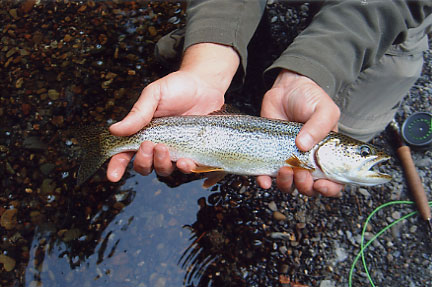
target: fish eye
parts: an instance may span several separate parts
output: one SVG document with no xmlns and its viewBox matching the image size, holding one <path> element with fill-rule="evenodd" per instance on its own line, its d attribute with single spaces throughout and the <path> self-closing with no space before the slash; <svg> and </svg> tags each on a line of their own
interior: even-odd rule
<svg viewBox="0 0 432 287">
<path fill-rule="evenodd" d="M 362 157 L 366 157 L 372 154 L 373 151 L 372 150 L 369 146 L 365 145 L 364 145 L 360 147 L 360 154 Z"/>
</svg>

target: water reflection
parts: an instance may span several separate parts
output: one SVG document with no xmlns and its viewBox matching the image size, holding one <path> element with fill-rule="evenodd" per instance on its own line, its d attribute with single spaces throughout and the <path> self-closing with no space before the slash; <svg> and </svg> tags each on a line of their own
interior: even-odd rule
<svg viewBox="0 0 432 287">
<path fill-rule="evenodd" d="M 88 187 L 73 191 L 57 223 L 47 218 L 37 226 L 29 252 L 29 260 L 25 275 L 21 280 L 23 286 L 126 286 L 228 286 L 255 286 L 279 283 L 277 260 L 269 258 L 274 249 L 274 241 L 268 236 L 263 219 L 258 216 L 263 212 L 255 200 L 265 193 L 256 191 L 248 178 L 229 176 L 209 191 L 202 188 L 203 180 L 192 176 L 163 178 L 164 184 L 153 174 L 147 177 L 132 174 L 120 188 L 105 189 L 95 182 L 89 182 Z"/>
<path fill-rule="evenodd" d="M 197 211 L 196 198 L 204 192 L 199 182 L 190 183 L 178 188 L 171 189 L 160 183 L 154 175 L 147 177 L 131 176 L 120 189 L 100 191 L 77 191 L 70 199 L 70 207 L 64 211 L 65 221 L 61 227 L 46 223 L 37 226 L 30 250 L 30 259 L 24 281 L 30 286 L 37 285 L 57 286 L 62 282 L 84 286 L 113 285 L 121 281 L 124 286 L 177 286 L 182 285 L 181 268 L 176 265 L 180 252 L 187 247 L 189 234 L 181 226 L 192 221 Z M 79 193 L 85 194 L 85 199 Z"/>
</svg>

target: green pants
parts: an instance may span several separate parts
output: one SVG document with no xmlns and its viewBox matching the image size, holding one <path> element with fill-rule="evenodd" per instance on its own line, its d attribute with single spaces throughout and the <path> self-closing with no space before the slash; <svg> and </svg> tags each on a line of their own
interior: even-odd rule
<svg viewBox="0 0 432 287">
<path fill-rule="evenodd" d="M 425 20 L 422 25 L 409 31 L 407 40 L 402 44 L 392 46 L 376 64 L 362 71 L 354 82 L 344 87 L 334 96 L 334 100 L 341 110 L 341 117 L 339 123 L 339 131 L 346 134 L 363 141 L 369 141 L 386 127 L 394 117 L 404 96 L 408 95 L 409 90 L 420 76 L 423 64 L 423 52 L 428 49 L 428 40 L 426 34 L 432 30 L 432 17 L 430 14 Z"/>
<path fill-rule="evenodd" d="M 377 64 L 363 71 L 359 76 L 354 83 L 346 87 L 336 95 L 335 100 L 341 111 L 341 116 L 339 122 L 339 131 L 350 136 L 363 141 L 369 141 L 378 133 L 384 130 L 387 125 L 393 118 L 403 97 L 407 95 L 410 89 L 421 74 L 423 62 L 423 53 L 417 53 L 413 55 L 395 55 L 385 54 Z"/>
</svg>

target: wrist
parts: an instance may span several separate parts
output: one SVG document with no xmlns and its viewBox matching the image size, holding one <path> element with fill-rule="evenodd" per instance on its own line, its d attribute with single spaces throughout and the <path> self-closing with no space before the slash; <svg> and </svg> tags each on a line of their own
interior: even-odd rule
<svg viewBox="0 0 432 287">
<path fill-rule="evenodd" d="M 228 88 L 235 74 L 240 63 L 240 58 L 237 53 L 232 47 L 220 44 L 210 43 L 198 43 L 187 48 L 184 54 L 180 68 L 179 70 L 193 73 L 211 85 L 220 90 L 224 94 Z"/>
<path fill-rule="evenodd" d="M 307 77 L 287 69 L 281 69 L 273 84 L 273 88 L 278 87 L 282 88 L 286 86 L 289 86 L 293 84 L 293 82 L 301 80 L 312 81 Z"/>
</svg>

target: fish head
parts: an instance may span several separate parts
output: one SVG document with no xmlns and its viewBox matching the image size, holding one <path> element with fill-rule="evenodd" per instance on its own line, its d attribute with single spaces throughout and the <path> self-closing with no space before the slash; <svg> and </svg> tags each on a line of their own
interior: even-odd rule
<svg viewBox="0 0 432 287">
<path fill-rule="evenodd" d="M 370 186 L 386 183 L 392 179 L 390 175 L 382 173 L 373 169 L 377 164 L 388 160 L 391 157 L 383 151 L 372 145 L 362 142 L 341 134 L 332 133 L 320 143 L 314 153 L 315 161 L 317 165 L 325 175 L 329 179 L 337 182 L 363 185 Z"/>
</svg>

